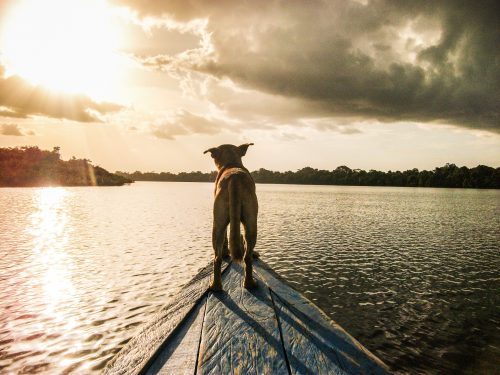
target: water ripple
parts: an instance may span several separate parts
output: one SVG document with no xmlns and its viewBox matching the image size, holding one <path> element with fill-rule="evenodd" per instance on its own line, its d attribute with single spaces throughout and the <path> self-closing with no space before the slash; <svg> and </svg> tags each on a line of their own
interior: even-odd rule
<svg viewBox="0 0 500 375">
<path fill-rule="evenodd" d="M 500 251 L 500 195 L 498 191 L 437 189 L 340 187 L 258 185 L 260 207 L 258 249 L 265 260 L 293 285 L 321 307 L 352 334 L 399 372 L 492 373 L 499 367 Z M 0 371 L 14 373 L 80 373 L 99 372 L 105 365 L 180 287 L 211 259 L 212 186 L 208 184 L 172 183 L 137 183 L 126 187 L 85 188 L 0 189 L 0 337 Z"/>
</svg>

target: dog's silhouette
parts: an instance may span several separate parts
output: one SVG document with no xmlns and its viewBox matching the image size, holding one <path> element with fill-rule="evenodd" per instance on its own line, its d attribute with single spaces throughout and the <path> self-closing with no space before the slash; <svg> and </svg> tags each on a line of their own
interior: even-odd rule
<svg viewBox="0 0 500 375">
<path fill-rule="evenodd" d="M 218 170 L 218 174 L 215 182 L 212 241 L 215 254 L 214 263 L 214 277 L 210 286 L 212 290 L 217 291 L 222 290 L 221 271 L 222 259 L 227 248 L 226 229 L 230 224 L 229 239 L 229 252 L 233 260 L 238 261 L 245 260 L 245 277 L 244 284 L 245 288 L 253 288 L 257 286 L 252 274 L 253 270 L 252 264 L 257 235 L 257 225 L 258 203 L 253 179 L 249 172 L 243 165 L 241 159 L 246 154 L 248 147 L 254 143 L 248 143 L 238 146 L 227 144 L 208 149 L 204 153 L 210 152 Z M 244 241 L 241 240 L 240 223 L 244 225 Z"/>
</svg>

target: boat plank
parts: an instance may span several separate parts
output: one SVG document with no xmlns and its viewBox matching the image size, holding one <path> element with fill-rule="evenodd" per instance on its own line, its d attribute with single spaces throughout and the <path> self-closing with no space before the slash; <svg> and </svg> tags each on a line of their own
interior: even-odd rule
<svg viewBox="0 0 500 375">
<path fill-rule="evenodd" d="M 330 319 L 327 315 L 314 304 L 297 291 L 290 286 L 266 264 L 257 259 L 254 263 L 254 269 L 256 273 L 276 295 L 275 301 L 278 300 L 291 313 L 299 320 L 308 327 L 309 331 L 313 332 L 328 346 L 335 349 L 341 367 L 349 373 L 363 373 L 384 374 L 388 374 L 388 367 L 379 359 L 370 352 L 335 322 Z"/>
<path fill-rule="evenodd" d="M 223 277 L 223 284 L 224 292 L 218 293 L 209 293 L 201 340 L 200 351 L 198 362 L 198 374 L 227 374 L 231 373 L 252 374 L 288 374 L 284 352 L 278 329 L 277 321 L 269 290 L 261 283 L 260 287 L 251 292 L 242 287 L 243 278 L 242 266 L 233 262 Z"/>
<path fill-rule="evenodd" d="M 211 277 L 213 273 L 213 263 L 209 263 L 208 265 L 201 269 L 199 273 L 181 289 L 182 290 L 156 314 L 148 325 L 138 334 L 130 340 L 124 348 L 109 362 L 104 370 L 104 374 L 137 374 L 149 366 L 162 346 L 195 306 L 207 291 Z M 223 262 L 223 270 L 227 267 L 227 263 Z"/>
<path fill-rule="evenodd" d="M 279 300 L 276 295 L 272 291 L 273 301 L 275 306 L 284 345 L 292 374 L 316 374 L 320 375 L 333 374 L 337 375 L 346 374 L 342 367 L 334 350 L 330 347 L 318 336 L 316 332 L 311 332 L 308 327 Z"/>
<path fill-rule="evenodd" d="M 207 265 L 167 303 L 146 327 L 124 347 L 105 369 L 105 374 L 165 374 L 169 373 L 190 374 L 248 373 L 297 374 L 315 373 L 320 374 L 388 374 L 388 368 L 309 300 L 290 286 L 264 262 L 257 259 L 254 263 L 254 271 L 260 287 L 250 292 L 242 286 L 244 277 L 242 265 L 237 263 L 223 264 L 223 285 L 225 292 L 215 293 L 207 291 L 213 269 L 211 264 Z"/>
<path fill-rule="evenodd" d="M 153 363 L 146 369 L 143 372 L 148 375 L 152 375 L 157 374 L 166 375 L 174 373 L 178 375 L 191 375 L 196 373 L 196 360 L 198 352 L 205 311 L 207 297 L 205 295 L 189 315 L 179 329 L 172 335 L 170 339 L 158 353 Z"/>
</svg>

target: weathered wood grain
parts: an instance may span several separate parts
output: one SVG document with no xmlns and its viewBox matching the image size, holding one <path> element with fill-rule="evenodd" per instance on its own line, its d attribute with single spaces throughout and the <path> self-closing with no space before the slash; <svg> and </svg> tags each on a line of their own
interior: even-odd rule
<svg viewBox="0 0 500 375">
<path fill-rule="evenodd" d="M 207 296 L 204 296 L 195 307 L 176 331 L 172 334 L 170 339 L 164 344 L 161 350 L 157 354 L 155 359 L 148 368 L 142 371 L 147 375 L 152 375 L 156 374 L 167 375 L 171 374 L 182 375 L 193 375 L 196 371 L 196 363 L 205 312 Z"/>
<path fill-rule="evenodd" d="M 253 291 L 248 291 L 242 286 L 243 280 L 242 266 L 233 262 L 223 278 L 224 293 L 209 293 L 201 340 L 200 352 L 198 362 L 198 374 L 288 374 L 284 352 L 279 333 L 276 317 L 268 288 L 261 283 L 260 287 Z"/>
<path fill-rule="evenodd" d="M 110 374 L 267 374 L 388 374 L 388 368 L 309 300 L 291 287 L 264 262 L 256 260 L 253 267 L 260 287 L 252 292 L 242 287 L 244 277 L 242 265 L 223 263 L 223 285 L 225 292 L 217 293 L 207 292 L 209 281 L 213 273 L 212 263 L 205 267 L 156 315 L 150 324 L 128 343 L 108 365 L 104 372 Z"/>
<path fill-rule="evenodd" d="M 388 367 L 379 359 L 371 353 L 330 318 L 314 304 L 290 286 L 264 262 L 257 260 L 254 264 L 254 269 L 259 278 L 272 290 L 275 303 L 281 307 L 280 323 L 291 326 L 289 331 L 291 335 L 296 334 L 308 335 L 321 348 L 332 348 L 338 360 L 337 363 L 341 369 L 349 373 L 388 374 Z M 299 331 L 300 325 L 307 327 L 307 333 L 303 330 Z M 294 358 L 289 358 L 291 364 Z M 296 323 L 301 321 L 301 325 Z"/>
<path fill-rule="evenodd" d="M 104 374 L 138 374 L 154 360 L 155 356 L 162 345 L 182 322 L 207 291 L 210 279 L 213 274 L 213 264 L 211 263 L 206 266 L 189 282 L 185 285 L 177 295 L 158 312 L 152 320 L 139 334 L 130 340 L 124 348 L 109 362 L 104 370 Z M 227 263 L 223 262 L 223 270 L 227 267 Z"/>
<path fill-rule="evenodd" d="M 335 350 L 327 345 L 316 332 L 310 330 L 309 327 L 286 307 L 272 291 L 273 301 L 275 305 L 277 315 L 282 336 L 283 343 L 289 360 L 290 368 L 292 374 L 331 374 L 339 375 L 347 373 L 341 366 Z"/>
</svg>

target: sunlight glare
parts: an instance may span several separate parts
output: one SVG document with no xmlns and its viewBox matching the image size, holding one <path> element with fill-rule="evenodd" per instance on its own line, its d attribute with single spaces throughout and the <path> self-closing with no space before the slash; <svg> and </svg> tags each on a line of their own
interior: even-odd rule
<svg viewBox="0 0 500 375">
<path fill-rule="evenodd" d="M 74 293 L 71 278 L 70 262 L 65 250 L 68 243 L 69 235 L 68 217 L 66 212 L 65 199 L 69 193 L 66 189 L 50 187 L 39 189 L 36 204 L 37 209 L 32 216 L 32 226 L 30 231 L 34 241 L 34 267 L 43 271 L 43 292 L 45 296 L 46 307 L 45 312 L 52 317 L 56 316 L 60 304 L 73 298 Z"/>
<path fill-rule="evenodd" d="M 1 37 L 0 41 L 4 60 L 8 74 L 17 74 L 34 84 L 39 84 L 51 89 L 72 93 L 85 93 L 97 99 L 107 99 L 113 92 L 113 86 L 119 78 L 120 67 L 123 59 L 116 51 L 119 45 L 121 33 L 117 23 L 117 16 L 104 0 L 21 0 L 11 8 L 4 25 L 0 26 Z"/>
</svg>

